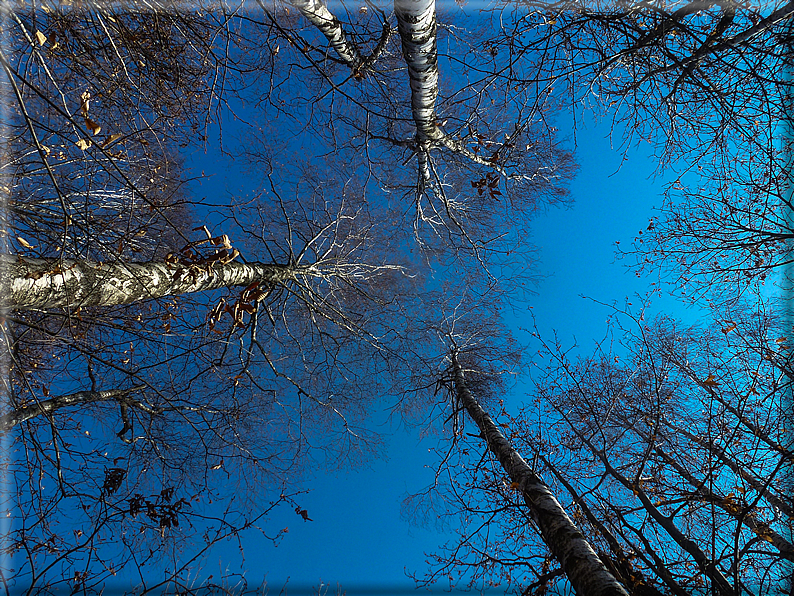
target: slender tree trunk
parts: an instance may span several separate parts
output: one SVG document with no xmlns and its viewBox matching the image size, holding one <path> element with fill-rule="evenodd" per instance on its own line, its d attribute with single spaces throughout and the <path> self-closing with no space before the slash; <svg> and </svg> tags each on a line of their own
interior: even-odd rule
<svg viewBox="0 0 794 596">
<path fill-rule="evenodd" d="M 410 79 L 412 116 L 417 130 L 416 141 L 420 173 L 425 180 L 431 179 L 428 151 L 434 146 L 440 145 L 451 151 L 458 153 L 479 164 L 502 171 L 495 163 L 470 151 L 463 142 L 446 134 L 440 125 L 436 110 L 436 103 L 439 91 L 438 83 L 439 75 L 437 60 L 437 31 L 435 0 L 395 0 L 394 6 L 403 53 Z"/>
<path fill-rule="evenodd" d="M 638 484 L 631 481 L 613 467 L 603 451 L 599 450 L 588 440 L 569 422 L 569 425 L 577 436 L 602 463 L 606 472 L 614 478 L 627 489 L 633 492 L 649 515 L 656 521 L 679 546 L 692 557 L 700 570 L 712 580 L 712 585 L 716 594 L 727 596 L 734 592 L 730 582 L 719 569 L 716 563 L 708 557 L 695 541 L 681 531 L 674 522 L 672 516 L 665 515 L 656 507 L 648 496 Z"/>
<path fill-rule="evenodd" d="M 297 267 L 275 264 L 227 262 L 204 265 L 176 265 L 164 262 L 130 263 L 101 263 L 89 261 L 61 259 L 36 259 L 10 255 L 0 256 L 0 288 L 4 300 L 3 307 L 14 309 L 40 309 L 66 307 L 123 305 L 139 301 L 167 296 L 205 291 L 226 287 L 245 286 L 258 282 L 264 286 L 282 284 L 306 275 L 312 275 L 312 266 Z"/>
<path fill-rule="evenodd" d="M 463 371 L 458 363 L 457 356 L 453 352 L 452 359 L 454 382 L 458 398 L 479 429 L 489 448 L 499 460 L 502 466 L 513 481 L 517 483 L 532 516 L 540 529 L 542 538 L 558 561 L 579 596 L 628 596 L 628 592 L 607 569 L 596 553 L 570 518 L 549 489 L 505 438 L 487 412 L 480 406 L 466 385 Z"/>
<path fill-rule="evenodd" d="M 705 501 L 715 504 L 753 532 L 763 540 L 770 542 L 780 553 L 784 558 L 794 562 L 794 546 L 767 524 L 759 520 L 753 512 L 748 512 L 742 507 L 711 491 L 706 480 L 698 479 L 680 464 L 670 455 L 660 447 L 654 444 L 654 448 L 657 454 L 697 491 Z M 651 445 L 651 438 L 641 431 L 635 428 L 635 432 L 645 441 Z"/>
<path fill-rule="evenodd" d="M 744 469 L 741 464 L 732 459 L 726 451 L 715 443 L 693 434 L 684 428 L 676 427 L 669 425 L 673 432 L 679 433 L 693 442 L 715 454 L 725 465 L 749 484 L 752 488 L 760 493 L 770 504 L 779 509 L 790 518 L 794 518 L 794 508 L 769 490 L 767 481 L 758 478 Z"/>
<path fill-rule="evenodd" d="M 308 21 L 318 28 L 327 39 L 341 60 L 353 70 L 357 70 L 364 61 L 357 48 L 350 40 L 346 34 L 340 22 L 320 0 L 291 0 L 292 5 L 296 7 Z"/>
<path fill-rule="evenodd" d="M 23 422 L 39 416 L 51 414 L 63 407 L 76 406 L 103 401 L 131 402 L 130 394 L 143 389 L 142 385 L 131 388 L 120 390 L 92 391 L 82 391 L 71 394 L 53 397 L 28 406 L 21 407 L 5 415 L 0 418 L 0 432 L 6 431 Z M 136 402 L 139 407 L 148 408 Z"/>
<path fill-rule="evenodd" d="M 621 581 L 629 586 L 632 582 L 626 580 L 632 578 L 636 581 L 631 594 L 638 596 L 665 596 L 655 586 L 648 584 L 641 570 L 632 566 L 631 562 L 617 538 L 596 516 L 589 507 L 584 497 L 578 494 L 576 490 L 558 470 L 541 453 L 537 452 L 539 458 L 547 468 L 567 490 L 575 502 L 580 508 L 590 524 L 599 532 L 606 541 L 615 559 L 611 562 L 614 568 L 609 570 Z M 674 594 L 686 596 L 676 582 L 668 575 L 662 578 Z M 609 569 L 609 564 L 605 562 Z"/>
</svg>

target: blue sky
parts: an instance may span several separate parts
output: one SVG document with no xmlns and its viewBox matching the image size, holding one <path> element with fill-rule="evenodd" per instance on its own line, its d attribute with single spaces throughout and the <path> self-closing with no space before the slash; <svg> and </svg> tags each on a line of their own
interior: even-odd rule
<svg viewBox="0 0 794 596">
<path fill-rule="evenodd" d="M 314 521 L 304 522 L 291 507 L 283 507 L 262 524 L 272 536 L 281 528 L 289 529 L 277 547 L 251 534 L 243 538 L 244 562 L 236 544 L 215 549 L 205 562 L 200 577 L 243 568 L 250 587 L 266 583 L 273 594 L 287 584 L 287 594 L 313 593 L 322 583 L 331 595 L 338 583 L 349 595 L 413 587 L 406 570 L 422 576 L 426 554 L 454 537 L 434 528 L 420 527 L 401 517 L 401 502 L 407 494 L 418 492 L 432 482 L 435 457 L 428 451 L 437 443 L 387 417 L 388 398 L 374 418 L 380 432 L 389 439 L 384 458 L 359 469 L 325 475 L 317 474 L 303 483 L 308 492 L 295 498 Z M 639 278 L 615 257 L 616 241 L 629 246 L 639 230 L 645 229 L 655 207 L 660 206 L 664 178 L 655 175 L 656 167 L 646 142 L 623 153 L 612 146 L 609 123 L 583 125 L 581 118 L 576 136 L 576 159 L 580 169 L 571 187 L 574 201 L 570 208 L 551 208 L 537 215 L 528 233 L 539 250 L 536 269 L 543 277 L 523 311 L 520 305 L 509 324 L 517 334 L 519 327 L 531 326 L 533 314 L 541 332 L 549 337 L 555 330 L 565 345 L 576 343 L 585 355 L 605 336 L 610 308 L 594 301 L 622 306 L 628 301 L 638 305 L 637 295 L 646 295 L 659 279 Z M 699 313 L 666 295 L 654 297 L 651 312 L 663 312 L 695 323 Z M 245 185 L 231 177 L 216 176 L 195 189 L 201 197 L 211 192 L 236 193 Z M 192 164 L 196 171 L 232 171 L 218 166 L 224 158 L 210 153 L 195 153 Z M 522 401 L 521 380 L 507 398 L 508 410 Z M 573 147 L 573 132 L 568 131 L 568 145 Z"/>
</svg>

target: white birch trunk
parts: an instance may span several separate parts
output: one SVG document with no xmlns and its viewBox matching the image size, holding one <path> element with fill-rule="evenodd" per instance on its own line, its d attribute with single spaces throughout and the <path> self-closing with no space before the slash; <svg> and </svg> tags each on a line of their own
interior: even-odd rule
<svg viewBox="0 0 794 596">
<path fill-rule="evenodd" d="M 304 17 L 316 27 L 326 38 L 341 60 L 353 70 L 357 70 L 364 62 L 358 50 L 347 36 L 340 22 L 320 0 L 292 0 L 292 5 L 299 10 Z"/>
<path fill-rule="evenodd" d="M 548 488 L 502 434 L 487 412 L 480 406 L 466 385 L 463 372 L 453 352 L 452 358 L 454 381 L 458 398 L 479 429 L 489 448 L 499 460 L 503 468 L 512 480 L 517 483 L 532 516 L 540 529 L 542 538 L 562 567 L 577 594 L 581 596 L 628 596 L 628 592 L 612 575 Z"/>
<path fill-rule="evenodd" d="M 311 266 L 296 267 L 274 264 L 229 262 L 203 266 L 185 266 L 159 262 L 137 263 L 101 263 L 89 261 L 61 259 L 36 259 L 4 254 L 0 259 L 0 288 L 2 292 L 3 307 L 13 309 L 41 309 L 67 307 L 124 305 L 139 301 L 167 296 L 212 290 L 225 287 L 246 286 L 258 281 L 264 285 L 284 283 L 312 273 Z"/>
<path fill-rule="evenodd" d="M 435 0 L 395 0 L 395 11 L 402 48 L 410 79 L 412 115 L 417 129 L 417 140 L 420 151 L 427 151 L 432 143 L 439 141 L 444 137 L 443 131 L 438 127 L 435 107 L 438 94 L 438 74 L 436 36 L 436 21 Z"/>
<path fill-rule="evenodd" d="M 417 130 L 416 139 L 420 173 L 426 181 L 431 177 L 428 156 L 429 151 L 433 146 L 440 145 L 451 151 L 458 153 L 479 164 L 497 169 L 500 173 L 504 173 L 497 165 L 469 150 L 461 141 L 446 134 L 440 126 L 436 110 L 436 103 L 439 91 L 438 83 L 439 75 L 437 60 L 437 34 L 435 0 L 395 0 L 395 11 L 402 48 L 410 79 L 412 116 Z"/>
</svg>

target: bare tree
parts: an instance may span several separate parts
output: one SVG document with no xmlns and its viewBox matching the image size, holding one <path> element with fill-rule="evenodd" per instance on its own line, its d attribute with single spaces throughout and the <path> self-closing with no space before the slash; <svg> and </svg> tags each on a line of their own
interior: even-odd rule
<svg viewBox="0 0 794 596">
<path fill-rule="evenodd" d="M 493 9 L 494 35 L 487 46 L 505 63 L 505 85 L 555 87 L 554 96 L 569 105 L 577 121 L 591 112 L 612 121 L 615 141 L 625 150 L 634 143 L 650 143 L 669 180 L 663 209 L 639 235 L 631 253 L 641 271 L 656 272 L 661 266 L 687 297 L 727 300 L 763 281 L 789 261 L 787 245 L 791 235 L 789 139 L 781 134 L 790 113 L 791 81 L 791 53 L 779 50 L 791 46 L 790 20 L 794 5 L 786 0 L 758 5 L 730 1 L 713 3 L 686 0 L 679 2 L 530 2 Z"/>
<path fill-rule="evenodd" d="M 460 539 L 443 554 L 434 556 L 434 570 L 420 582 L 427 585 L 446 576 L 454 586 L 453 573 L 474 588 L 480 580 L 483 588 L 506 583 L 511 589 L 519 586 L 526 591 L 537 585 L 566 578 L 579 594 L 627 594 L 626 590 L 609 571 L 529 461 L 525 460 L 499 427 L 480 402 L 494 403 L 507 392 L 503 378 L 519 363 L 520 351 L 505 333 L 494 305 L 496 296 L 487 295 L 475 309 L 463 299 L 431 326 L 440 352 L 437 363 L 428 363 L 427 382 L 415 377 L 413 387 L 427 387 L 435 375 L 435 392 L 440 395 L 440 409 L 452 438 L 445 440 L 435 486 L 406 500 L 406 514 L 423 517 L 435 509 L 442 515 L 455 517 Z M 505 549 L 510 550 L 518 572 L 502 574 L 500 561 Z M 551 569 L 550 562 L 557 560 L 559 569 Z M 513 543 L 515 536 L 522 535 L 524 539 Z M 475 433 L 464 432 L 470 424 Z M 510 527 L 500 527 L 505 521 Z"/>
<path fill-rule="evenodd" d="M 326 450 L 340 465 L 377 450 L 376 437 L 364 427 L 369 405 L 388 381 L 388 355 L 395 347 L 385 331 L 400 324 L 399 286 L 407 280 L 400 265 L 386 262 L 373 219 L 363 206 L 334 205 L 327 199 L 317 205 L 274 200 L 275 207 L 258 204 L 237 212 L 252 245 L 275 260 L 273 265 L 235 262 L 228 236 L 207 236 L 155 263 L 99 263 L 73 260 L 6 257 L 3 278 L 10 286 L 40 282 L 37 290 L 22 290 L 6 318 L 5 338 L 10 356 L 10 401 L 2 413 L 4 428 L 27 453 L 9 470 L 24 523 L 11 535 L 20 563 L 16 586 L 36 591 L 51 586 L 102 586 L 112 572 L 144 564 L 163 565 L 163 555 L 189 541 L 199 554 L 222 538 L 251 527 L 268 498 L 264 486 L 277 488 L 287 474 L 296 475 L 318 451 Z M 239 512 L 202 514 L 211 501 L 241 504 Z M 165 572 L 178 582 L 190 571 L 191 553 L 183 566 Z M 112 536 L 138 528 L 114 548 L 103 546 Z M 67 548 L 73 530 L 85 538 Z M 292 496 L 272 501 L 297 505 Z M 194 542 L 205 532 L 209 542 Z M 231 289 L 225 297 L 216 290 Z M 102 548 L 101 558 L 90 554 Z"/>
<path fill-rule="evenodd" d="M 330 154 L 366 173 L 369 192 L 389 192 L 395 210 L 407 214 L 403 218 L 427 254 L 473 255 L 487 265 L 489 253 L 501 254 L 527 248 L 524 238 L 494 233 L 493 223 L 501 214 L 524 221 L 542 204 L 567 200 L 566 184 L 575 170 L 570 153 L 562 149 L 545 117 L 551 106 L 531 93 L 505 93 L 500 77 L 492 71 L 499 68 L 476 50 L 485 34 L 474 30 L 462 35 L 453 34 L 454 15 L 445 16 L 450 24 L 438 24 L 435 3 L 397 3 L 392 16 L 371 5 L 356 12 L 343 5 L 320 17 L 302 4 L 296 5 L 316 30 L 300 26 L 305 22 L 288 11 L 269 8 L 266 14 L 280 47 L 275 72 L 258 94 L 270 111 L 311 130 L 316 143 L 321 138 Z M 290 78 L 297 64 L 314 74 L 306 86 L 289 88 Z M 256 136 L 255 146 L 261 145 L 260 139 L 277 137 L 268 130 L 270 117 L 260 125 L 267 133 Z M 446 67 L 454 85 L 445 90 L 438 82 Z M 357 47 L 370 47 L 369 58 L 352 58 Z M 439 38 L 450 47 L 450 56 L 438 53 Z"/>
<path fill-rule="evenodd" d="M 624 574 L 643 578 L 641 584 L 683 595 L 710 587 L 722 594 L 770 593 L 787 589 L 794 552 L 790 539 L 792 526 L 791 508 L 787 498 L 792 436 L 785 430 L 790 418 L 786 397 L 791 383 L 790 352 L 781 333 L 784 327 L 773 310 L 734 310 L 715 319 L 709 328 L 685 328 L 666 318 L 648 324 L 636 315 L 629 315 L 632 326 L 622 341 L 623 350 L 599 353 L 593 358 L 571 363 L 557 346 L 546 346 L 553 363 L 535 385 L 539 402 L 547 407 L 546 419 L 559 422 L 538 427 L 535 412 L 527 411 L 513 429 L 568 493 L 592 539 Z"/>
</svg>

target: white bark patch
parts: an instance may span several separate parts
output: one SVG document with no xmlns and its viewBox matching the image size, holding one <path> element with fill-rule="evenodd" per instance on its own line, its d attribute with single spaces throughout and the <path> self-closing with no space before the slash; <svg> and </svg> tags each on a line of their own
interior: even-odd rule
<svg viewBox="0 0 794 596">
<path fill-rule="evenodd" d="M 23 422 L 38 416 L 51 415 L 59 409 L 97 402 L 106 401 L 113 401 L 124 402 L 128 400 L 130 394 L 143 388 L 143 386 L 138 386 L 133 388 L 120 390 L 92 391 L 84 391 L 56 397 L 31 405 L 19 408 L 0 418 L 0 432 L 4 432 Z"/>
<path fill-rule="evenodd" d="M 294 278 L 303 271 L 277 264 L 247 263 L 233 262 L 208 266 L 177 266 L 162 262 L 136 263 L 106 263 L 61 259 L 37 259 L 3 255 L 0 259 L 0 283 L 7 308 L 19 309 L 122 305 L 149 299 L 236 286 L 247 286 L 257 281 L 267 284 L 279 284 Z"/>
</svg>

